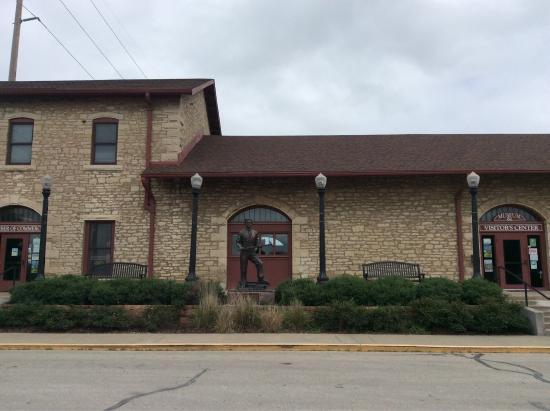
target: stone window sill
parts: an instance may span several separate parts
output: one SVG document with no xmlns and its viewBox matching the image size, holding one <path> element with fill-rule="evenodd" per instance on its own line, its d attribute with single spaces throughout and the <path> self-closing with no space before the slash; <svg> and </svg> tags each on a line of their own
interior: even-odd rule
<svg viewBox="0 0 550 411">
<path fill-rule="evenodd" d="M 36 165 L 30 164 L 32 165 L 0 165 L 0 171 L 15 171 L 19 172 L 26 171 L 36 171 Z"/>
<path fill-rule="evenodd" d="M 103 165 L 97 164 L 99 165 L 95 165 L 87 164 L 89 165 L 84 165 L 83 168 L 84 170 L 101 171 L 119 171 L 123 170 L 123 166 L 118 164 L 114 165 Z"/>
</svg>

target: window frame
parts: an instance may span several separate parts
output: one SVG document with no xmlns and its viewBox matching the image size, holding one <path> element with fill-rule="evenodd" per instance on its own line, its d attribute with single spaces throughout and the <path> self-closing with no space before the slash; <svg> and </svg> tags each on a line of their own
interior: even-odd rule
<svg viewBox="0 0 550 411">
<path fill-rule="evenodd" d="M 6 165 L 32 165 L 32 148 L 34 137 L 34 120 L 30 118 L 14 118 L 9 121 L 8 136 L 8 143 L 6 157 Z M 31 139 L 31 143 L 13 143 L 13 127 L 17 125 L 28 125 L 32 125 Z M 30 146 L 30 162 L 12 162 L 12 146 Z"/>
<path fill-rule="evenodd" d="M 103 118 L 97 118 L 93 120 L 92 131 L 92 139 L 91 162 L 92 165 L 117 165 L 118 145 L 118 139 L 119 119 L 113 118 L 101 117 Z M 96 124 L 113 124 L 116 126 L 115 131 L 115 143 L 96 143 Z M 96 162 L 96 146 L 114 146 L 114 162 Z"/>
<path fill-rule="evenodd" d="M 92 232 L 91 228 L 93 224 L 111 224 L 110 256 L 110 260 L 112 264 L 113 262 L 115 243 L 115 236 L 116 222 L 112 220 L 85 220 L 84 235 L 84 247 L 82 269 L 83 267 L 83 274 L 88 274 L 90 271 L 89 261 L 90 253 L 90 237 Z"/>
</svg>

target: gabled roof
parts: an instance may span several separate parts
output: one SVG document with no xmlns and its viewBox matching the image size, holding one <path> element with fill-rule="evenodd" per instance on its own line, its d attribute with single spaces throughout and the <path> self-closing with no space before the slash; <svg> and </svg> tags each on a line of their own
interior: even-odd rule
<svg viewBox="0 0 550 411">
<path fill-rule="evenodd" d="M 409 175 L 432 174 L 463 174 L 474 170 L 479 173 L 550 173 L 550 134 L 424 134 L 417 135 L 307 136 L 204 136 L 183 159 L 176 163 L 162 163 L 154 164 L 143 172 L 145 176 L 166 178 L 191 175 L 196 172 L 204 176 L 313 176 L 320 172 L 329 175 Z"/>
<path fill-rule="evenodd" d="M 221 128 L 214 79 L 134 79 L 132 80 L 84 80 L 62 81 L 0 81 L 0 97 L 7 96 L 57 96 L 70 95 L 74 96 L 89 95 L 93 96 L 110 95 L 143 95 L 147 93 L 151 95 L 179 95 L 184 94 L 193 95 L 204 90 L 206 106 L 211 133 L 221 135 Z"/>
</svg>

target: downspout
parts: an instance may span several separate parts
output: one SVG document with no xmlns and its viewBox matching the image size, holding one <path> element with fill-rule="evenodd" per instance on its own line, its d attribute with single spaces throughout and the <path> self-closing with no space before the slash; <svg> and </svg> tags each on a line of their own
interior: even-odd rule
<svg viewBox="0 0 550 411">
<path fill-rule="evenodd" d="M 155 236 L 156 214 L 156 200 L 153 194 L 151 186 L 151 178 L 143 177 L 142 176 L 141 180 L 145 190 L 144 207 L 149 213 L 149 223 L 148 246 L 148 257 L 147 261 L 148 269 L 147 274 L 148 278 L 152 278 L 154 273 L 154 252 Z"/>
<path fill-rule="evenodd" d="M 146 111 L 147 119 L 146 142 L 146 152 L 145 165 L 147 169 L 150 165 L 152 157 L 152 126 L 153 120 L 152 116 L 153 108 L 152 103 L 151 96 L 148 91 L 145 95 Z"/>
<path fill-rule="evenodd" d="M 156 218 L 156 201 L 151 189 L 151 178 L 142 178 L 142 184 L 145 190 L 144 208 L 149 211 L 149 222 L 148 245 L 148 268 L 147 277 L 152 278 L 154 274 L 154 250 Z M 146 141 L 145 164 L 146 169 L 150 166 L 152 157 L 152 139 L 153 107 L 150 92 L 145 93 L 146 113 Z"/>
<path fill-rule="evenodd" d="M 462 220 L 462 196 L 464 189 L 463 187 L 456 192 L 454 200 L 455 200 L 455 215 L 456 221 L 457 243 L 457 255 L 459 280 L 460 282 L 464 281 L 465 276 L 464 253 L 463 241 Z"/>
</svg>

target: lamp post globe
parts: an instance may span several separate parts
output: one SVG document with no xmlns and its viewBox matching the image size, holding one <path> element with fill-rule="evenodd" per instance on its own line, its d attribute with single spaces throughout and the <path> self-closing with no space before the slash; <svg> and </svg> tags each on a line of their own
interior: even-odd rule
<svg viewBox="0 0 550 411">
<path fill-rule="evenodd" d="M 186 277 L 186 281 L 193 281 L 197 280 L 196 269 L 197 224 L 197 220 L 199 196 L 201 187 L 202 187 L 203 179 L 198 173 L 195 173 L 190 179 L 192 190 L 192 219 L 191 238 L 190 247 L 189 268 L 188 273 Z"/>
<path fill-rule="evenodd" d="M 477 193 L 480 180 L 480 176 L 473 171 L 467 175 L 467 184 L 468 184 L 471 196 L 471 213 L 472 235 L 472 252 L 473 274 L 473 278 L 481 278 L 480 253 L 479 245 L 480 247 L 479 234 L 479 226 L 477 204 Z"/>
<path fill-rule="evenodd" d="M 327 177 L 320 173 L 315 177 L 315 185 L 316 185 L 319 197 L 319 274 L 317 278 L 317 284 L 321 284 L 329 280 L 326 273 L 326 264 L 325 241 L 325 221 L 324 198 L 326 190 Z"/>
</svg>

